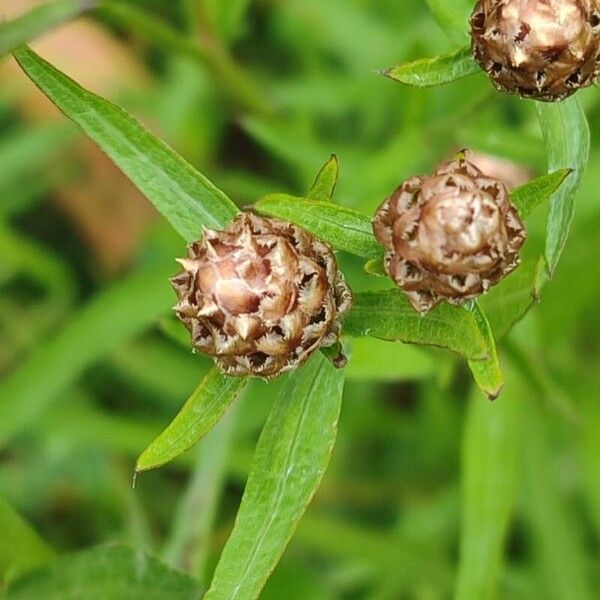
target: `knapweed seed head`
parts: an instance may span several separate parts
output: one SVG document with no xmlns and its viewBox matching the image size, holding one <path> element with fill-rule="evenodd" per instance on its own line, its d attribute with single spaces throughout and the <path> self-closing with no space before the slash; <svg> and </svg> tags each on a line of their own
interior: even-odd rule
<svg viewBox="0 0 600 600">
<path fill-rule="evenodd" d="M 193 347 L 213 357 L 224 372 L 235 376 L 252 375 L 270 379 L 301 364 L 318 348 L 335 344 L 341 331 L 342 319 L 352 304 L 352 295 L 338 266 L 332 249 L 304 230 L 290 223 L 249 214 L 240 214 L 225 231 L 205 230 L 202 239 L 189 245 L 187 258 L 179 260 L 184 270 L 171 280 L 179 301 L 174 310 L 191 334 Z"/>
<path fill-rule="evenodd" d="M 600 71 L 600 0 L 478 0 L 471 18 L 472 49 L 475 58 L 498 89 L 541 101 L 557 101 L 568 97 L 580 88 L 591 85 L 596 79 Z"/>
<path fill-rule="evenodd" d="M 405 291 L 413 307 L 420 312 L 425 313 L 444 300 L 459 304 L 483 293 L 515 269 L 519 263 L 518 253 L 526 238 L 526 232 L 504 184 L 496 179 L 487 177 L 476 167 L 464 158 L 440 165 L 433 175 L 425 177 L 414 177 L 404 182 L 381 206 L 374 217 L 373 224 L 375 236 L 387 250 L 385 263 L 386 271 L 398 286 Z"/>
</svg>

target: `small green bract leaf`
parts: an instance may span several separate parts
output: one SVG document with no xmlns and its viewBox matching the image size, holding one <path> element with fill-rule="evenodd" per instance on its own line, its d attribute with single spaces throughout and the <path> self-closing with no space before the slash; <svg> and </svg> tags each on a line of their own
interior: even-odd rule
<svg viewBox="0 0 600 600">
<path fill-rule="evenodd" d="M 319 201 L 296 197 L 285 194 L 271 194 L 259 200 L 255 205 L 256 209 L 268 215 L 290 221 L 301 226 L 336 249 L 345 251 L 366 258 L 374 258 L 382 256 L 383 250 L 374 237 L 370 219 L 363 214 L 353 209 L 335 205 L 328 201 Z"/>
<path fill-rule="evenodd" d="M 525 218 L 539 205 L 550 199 L 568 177 L 573 171 L 570 169 L 562 169 L 533 180 L 515 189 L 511 194 L 511 198 L 518 211 L 521 218 Z"/>
<path fill-rule="evenodd" d="M 475 381 L 482 392 L 486 394 L 490 400 L 495 400 L 499 395 L 504 385 L 504 378 L 499 363 L 495 342 L 490 324 L 485 314 L 481 309 L 477 302 L 473 302 L 466 309 L 474 316 L 479 327 L 482 335 L 486 342 L 488 357 L 482 360 L 470 360 L 469 365 Z"/>
<path fill-rule="evenodd" d="M 321 353 L 316 353 L 303 368 L 288 375 L 261 434 L 254 460 L 232 533 L 223 551 L 205 600 L 249 600 L 257 598 L 284 551 L 296 527 L 320 483 L 329 462 L 336 436 L 345 372 L 334 368 Z"/>
<path fill-rule="evenodd" d="M 424 316 L 415 311 L 401 291 L 394 289 L 377 292 L 356 293 L 353 307 L 346 320 L 345 330 L 354 336 L 369 336 L 390 341 L 401 341 L 411 343 L 436 346 L 450 349 L 468 358 L 477 360 L 488 357 L 488 346 L 474 315 L 460 308 L 446 304 L 442 304 Z"/>
<path fill-rule="evenodd" d="M 121 108 L 84 89 L 29 49 L 17 50 L 14 55 L 21 67 L 30 78 L 64 114 L 77 123 L 86 134 L 98 144 L 187 241 L 198 240 L 202 226 L 210 228 L 224 228 L 238 211 L 235 205 L 217 188 L 167 145 L 141 126 L 134 118 Z"/>
<path fill-rule="evenodd" d="M 423 59 L 391 68 L 382 72 L 383 75 L 401 83 L 418 87 L 431 87 L 449 83 L 481 71 L 480 67 L 473 59 L 470 47 L 466 46 L 455 52 L 433 58 Z"/>
<path fill-rule="evenodd" d="M 332 155 L 330 159 L 322 168 L 318 174 L 309 192 L 307 197 L 311 200 L 328 202 L 332 201 L 339 174 L 339 162 L 336 155 Z"/>
<path fill-rule="evenodd" d="M 159 467 L 171 461 L 194 445 L 212 429 L 246 384 L 248 378 L 235 378 L 223 374 L 214 366 L 200 384 L 171 423 L 159 437 L 155 439 L 139 458 L 136 464 L 136 473 Z"/>
<path fill-rule="evenodd" d="M 52 2 L 35 8 L 21 17 L 9 22 L 0 23 L 0 58 L 57 26 L 74 18 L 85 11 L 90 9 L 96 4 L 96 0 L 64 0 L 57 2 Z"/>
<path fill-rule="evenodd" d="M 200 596 L 200 587 L 197 581 L 181 572 L 172 569 L 145 553 L 122 546 L 104 546 L 59 558 L 47 568 L 35 572 L 19 580 L 10 589 L 6 597 L 11 600 L 71 599 L 82 598 L 89 600 L 128 599 L 161 600 L 197 600 Z"/>
<path fill-rule="evenodd" d="M 574 96 L 561 102 L 551 103 L 536 103 L 540 125 L 547 147 L 549 171 L 567 168 L 572 169 L 574 173 L 551 197 L 546 234 L 545 257 L 549 276 L 552 276 L 566 244 L 575 208 L 575 197 L 582 180 L 588 161 L 590 146 L 590 132 L 586 116 L 578 99 Z"/>
</svg>

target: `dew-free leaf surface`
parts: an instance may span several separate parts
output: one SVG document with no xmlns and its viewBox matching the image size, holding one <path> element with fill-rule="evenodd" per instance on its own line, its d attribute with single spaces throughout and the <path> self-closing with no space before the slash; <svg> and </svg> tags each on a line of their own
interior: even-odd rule
<svg viewBox="0 0 600 600">
<path fill-rule="evenodd" d="M 353 307 L 346 320 L 345 328 L 348 333 L 357 336 L 369 336 L 390 341 L 399 341 L 448 348 L 468 358 L 478 360 L 488 356 L 488 346 L 474 315 L 463 309 L 444 303 L 423 316 L 414 309 L 401 291 L 395 289 L 376 292 L 356 293 Z"/>
<path fill-rule="evenodd" d="M 552 172 L 561 169 L 570 169 L 574 172 L 557 190 L 551 198 L 546 232 L 545 257 L 549 276 L 553 275 L 568 238 L 575 211 L 575 198 L 586 170 L 590 149 L 590 131 L 586 116 L 580 103 L 575 95 L 561 102 L 551 103 L 536 102 L 536 106 L 541 130 L 546 143 L 548 158 L 548 171 Z"/>
<path fill-rule="evenodd" d="M 14 55 L 23 70 L 62 112 L 76 123 L 116 164 L 154 205 L 184 239 L 191 241 L 198 239 L 202 226 L 210 228 L 224 228 L 239 211 L 228 197 L 166 144 L 147 130 L 133 117 L 121 108 L 86 90 L 28 48 L 16 50 Z"/>
<path fill-rule="evenodd" d="M 336 436 L 344 381 L 344 371 L 335 369 L 321 353 L 316 353 L 304 367 L 288 375 L 274 404 L 257 445 L 254 460 L 232 533 L 221 555 L 206 600 L 248 600 L 257 598 L 284 551 L 300 520 L 320 483 L 329 462 Z"/>
<path fill-rule="evenodd" d="M 370 218 L 357 210 L 333 204 L 328 200 L 313 200 L 282 194 L 271 194 L 259 200 L 255 205 L 256 209 L 269 215 L 293 222 L 308 230 L 317 237 L 330 244 L 336 249 L 345 251 L 366 258 L 375 258 L 383 255 L 383 249 L 377 242 L 374 237 Z"/>
<path fill-rule="evenodd" d="M 171 461 L 190 448 L 212 430 L 224 413 L 247 383 L 248 378 L 232 377 L 225 375 L 215 366 L 207 374 L 171 423 L 148 447 L 141 455 L 136 464 L 136 471 L 140 472 L 159 467 Z"/>
<path fill-rule="evenodd" d="M 431 87 L 449 83 L 481 71 L 479 65 L 474 61 L 470 47 L 466 46 L 457 51 L 432 58 L 426 58 L 387 69 L 382 72 L 384 76 L 404 84 L 419 87 Z"/>
</svg>

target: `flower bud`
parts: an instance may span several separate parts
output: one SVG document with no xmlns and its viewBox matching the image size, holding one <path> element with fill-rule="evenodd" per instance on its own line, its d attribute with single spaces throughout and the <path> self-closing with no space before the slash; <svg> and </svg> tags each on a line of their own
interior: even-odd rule
<svg viewBox="0 0 600 600">
<path fill-rule="evenodd" d="M 217 365 L 226 373 L 234 376 L 253 375 L 269 379 L 300 365 L 320 346 L 330 346 L 337 342 L 341 329 L 342 319 L 352 304 L 352 294 L 338 268 L 334 253 L 328 246 L 293 224 L 249 214 L 240 214 L 225 231 L 204 230 L 203 240 L 188 245 L 188 258 L 179 260 L 184 270 L 171 280 L 179 301 L 174 310 L 191 334 L 193 347 L 215 358 Z"/>
<path fill-rule="evenodd" d="M 482 294 L 516 268 L 519 263 L 518 253 L 526 238 L 526 232 L 504 184 L 496 179 L 487 177 L 476 167 L 464 158 L 440 166 L 432 176 L 411 178 L 403 183 L 381 206 L 374 217 L 373 226 L 376 238 L 387 250 L 385 266 L 388 273 L 397 285 L 405 291 L 413 307 L 420 312 L 425 313 L 444 300 L 458 304 Z"/>
<path fill-rule="evenodd" d="M 600 0 L 479 0 L 471 17 L 472 49 L 475 58 L 498 89 L 541 101 L 556 101 L 566 98 L 580 88 L 592 85 L 600 71 Z"/>
</svg>

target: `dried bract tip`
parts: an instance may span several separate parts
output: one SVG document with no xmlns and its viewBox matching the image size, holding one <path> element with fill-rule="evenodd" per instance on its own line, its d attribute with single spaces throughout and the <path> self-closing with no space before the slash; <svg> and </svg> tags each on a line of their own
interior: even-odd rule
<svg viewBox="0 0 600 600">
<path fill-rule="evenodd" d="M 542 101 L 555 101 L 564 99 L 580 88 L 592 85 L 600 71 L 600 0 L 479 0 L 471 17 L 472 49 L 475 58 L 498 89 Z"/>
<path fill-rule="evenodd" d="M 504 184 L 496 179 L 487 177 L 476 167 L 464 158 L 441 165 L 430 177 L 414 177 L 404 182 L 380 207 L 373 220 L 374 233 L 379 242 L 387 249 L 385 268 L 396 284 L 405 291 L 413 307 L 420 312 L 425 313 L 444 300 L 459 304 L 483 293 L 515 269 L 519 263 L 518 253 L 526 238 L 526 232 Z"/>
<path fill-rule="evenodd" d="M 190 332 L 193 346 L 200 351 L 214 357 L 222 371 L 234 376 L 253 375 L 269 379 L 300 365 L 320 346 L 329 346 L 337 342 L 341 329 L 343 317 L 351 306 L 352 296 L 330 248 L 307 232 L 292 224 L 251 214 L 240 214 L 225 231 L 205 231 L 203 239 L 189 245 L 187 258 L 180 261 L 184 270 L 171 280 L 179 301 L 174 310 Z"/>
</svg>

